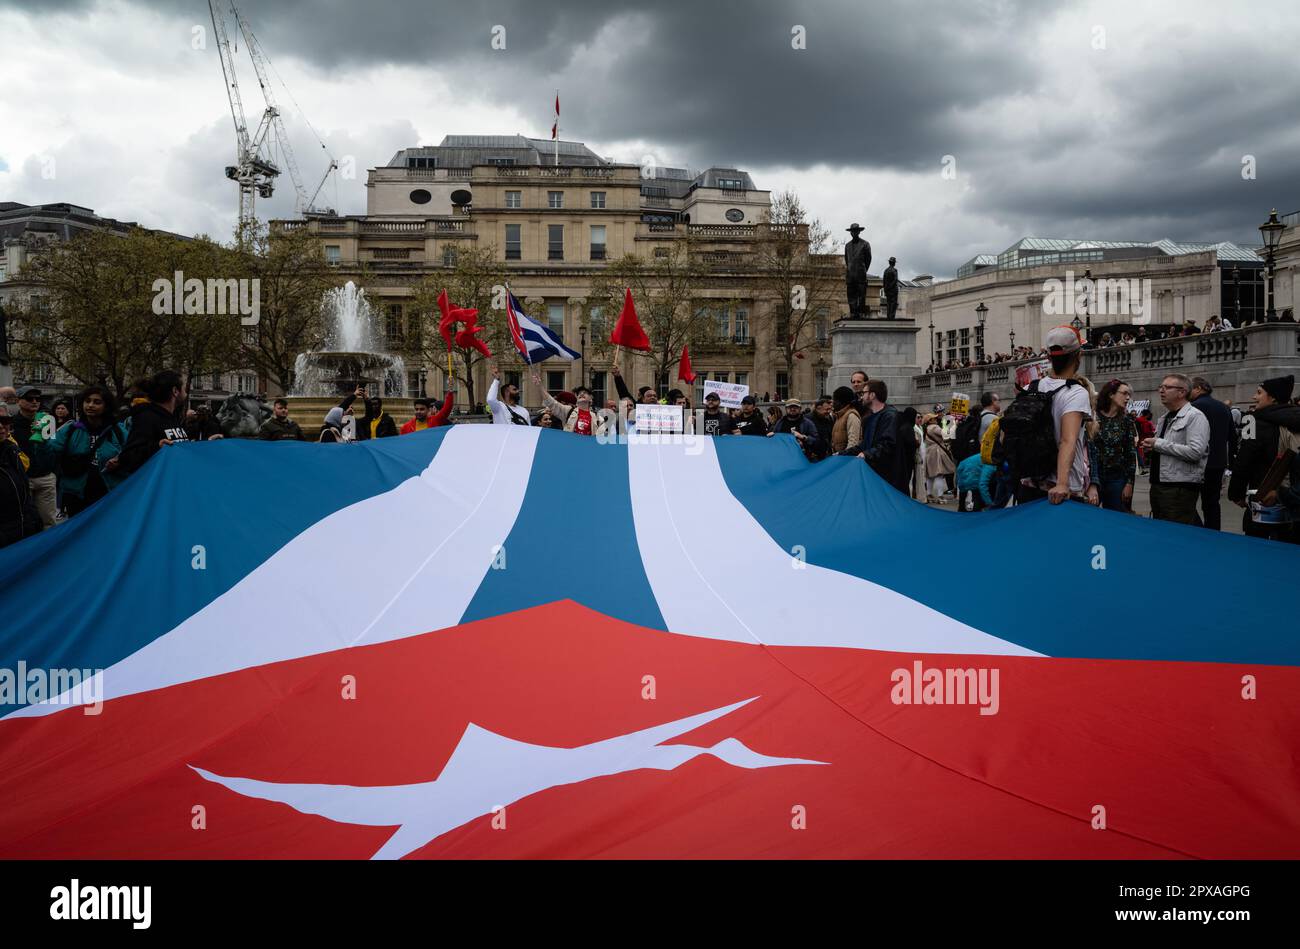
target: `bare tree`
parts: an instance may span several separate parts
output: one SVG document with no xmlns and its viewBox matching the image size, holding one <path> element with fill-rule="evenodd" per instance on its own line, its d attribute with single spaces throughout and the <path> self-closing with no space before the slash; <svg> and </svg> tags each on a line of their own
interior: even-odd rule
<svg viewBox="0 0 1300 949">
<path fill-rule="evenodd" d="M 748 263 L 756 297 L 766 301 L 773 341 L 779 348 L 788 373 L 793 377 L 795 363 L 805 349 L 814 343 L 816 323 L 835 311 L 842 286 L 842 269 L 830 255 L 831 231 L 818 220 L 810 220 L 797 195 L 790 190 L 775 195 L 759 226 L 754 252 Z"/>
<path fill-rule="evenodd" d="M 704 282 L 707 271 L 694 239 L 688 237 L 673 242 L 664 254 L 648 260 L 629 254 L 613 262 L 594 279 L 589 294 L 589 307 L 601 307 L 606 329 L 611 331 L 623 306 L 625 288 L 631 288 L 639 319 L 650 341 L 651 350 L 647 355 L 659 388 L 667 386 L 670 369 L 680 357 L 683 347 L 702 337 L 712 325 L 711 316 L 697 305 L 696 297 Z M 592 333 L 592 352 L 599 357 L 609 354 L 608 333 Z"/>
<path fill-rule="evenodd" d="M 481 247 L 458 243 L 451 246 L 450 265 L 445 271 L 426 276 L 412 289 L 411 304 L 416 310 L 414 339 L 410 343 L 426 366 L 446 365 L 447 351 L 438 329 L 442 315 L 436 302 L 444 288 L 453 307 L 478 310 L 477 324 L 485 329 L 479 335 L 493 354 L 493 359 L 505 361 L 515 352 L 511 343 L 504 308 L 494 308 L 507 279 L 503 264 L 497 258 L 497 248 L 492 245 Z M 457 378 L 465 387 L 468 406 L 473 407 L 477 402 L 473 370 L 486 359 L 475 349 L 456 345 L 453 340 Z"/>
</svg>

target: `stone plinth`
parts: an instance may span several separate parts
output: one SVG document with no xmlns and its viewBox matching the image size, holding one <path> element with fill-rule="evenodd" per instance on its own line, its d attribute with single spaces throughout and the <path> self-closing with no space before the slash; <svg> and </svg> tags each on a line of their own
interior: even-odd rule
<svg viewBox="0 0 1300 949">
<path fill-rule="evenodd" d="M 902 405 L 911 401 L 913 379 L 920 372 L 916 354 L 916 340 L 920 327 L 914 320 L 900 318 L 893 320 L 842 320 L 834 324 L 830 331 L 832 350 L 831 367 L 828 374 L 828 390 L 832 391 L 839 386 L 847 386 L 853 371 L 864 370 L 871 379 L 883 379 L 889 388 L 889 402 Z"/>
</svg>

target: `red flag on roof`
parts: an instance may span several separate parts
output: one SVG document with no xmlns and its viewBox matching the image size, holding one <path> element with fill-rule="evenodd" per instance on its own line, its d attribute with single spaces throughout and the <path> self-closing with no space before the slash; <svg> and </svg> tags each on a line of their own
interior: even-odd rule
<svg viewBox="0 0 1300 949">
<path fill-rule="evenodd" d="M 618 320 L 609 338 L 612 344 L 639 351 L 649 352 L 651 348 L 649 340 L 638 319 L 635 308 L 630 288 L 625 290 L 625 301 Z"/>
</svg>

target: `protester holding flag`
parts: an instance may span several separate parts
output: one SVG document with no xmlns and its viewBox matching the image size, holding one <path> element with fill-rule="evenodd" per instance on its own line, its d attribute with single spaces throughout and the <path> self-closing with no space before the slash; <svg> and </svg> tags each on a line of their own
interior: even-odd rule
<svg viewBox="0 0 1300 949">
<path fill-rule="evenodd" d="M 400 430 L 400 434 L 404 435 L 449 424 L 448 419 L 454 403 L 454 392 L 448 391 L 442 404 L 436 414 L 430 416 L 428 411 L 431 407 L 429 399 L 421 398 L 414 400 L 414 417 L 403 425 Z"/>
<path fill-rule="evenodd" d="M 583 385 L 574 389 L 575 405 L 569 406 L 552 397 L 542 386 L 540 376 L 535 370 L 531 376 L 542 392 L 544 403 L 554 418 L 562 422 L 562 427 L 564 431 L 586 436 L 606 434 L 606 418 L 594 411 L 592 391 Z"/>
</svg>

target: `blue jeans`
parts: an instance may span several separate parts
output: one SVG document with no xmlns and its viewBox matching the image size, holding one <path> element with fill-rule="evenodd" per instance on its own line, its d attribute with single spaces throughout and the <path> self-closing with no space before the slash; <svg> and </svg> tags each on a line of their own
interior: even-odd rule
<svg viewBox="0 0 1300 949">
<path fill-rule="evenodd" d="M 1130 505 L 1125 503 L 1122 496 L 1123 490 L 1128 483 L 1126 479 L 1122 479 L 1106 480 L 1098 482 L 1099 495 L 1102 508 L 1126 512 L 1130 510 Z"/>
</svg>

